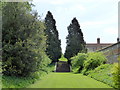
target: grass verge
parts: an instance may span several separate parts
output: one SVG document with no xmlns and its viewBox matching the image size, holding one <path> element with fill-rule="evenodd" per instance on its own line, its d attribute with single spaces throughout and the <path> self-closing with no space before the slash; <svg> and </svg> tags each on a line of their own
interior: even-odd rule
<svg viewBox="0 0 120 90">
<path fill-rule="evenodd" d="M 46 68 L 46 70 L 45 71 L 41 71 L 40 70 L 39 75 L 40 76 L 36 75 L 33 77 L 21 77 L 11 76 L 7 76 L 3 75 L 2 78 L 2 88 L 25 88 L 32 84 L 33 84 L 37 81 L 41 79 L 43 77 L 49 73 L 54 70 L 54 64 L 50 65 Z"/>
<path fill-rule="evenodd" d="M 63 56 L 63 54 L 59 60 L 60 61 L 69 61 Z"/>
<path fill-rule="evenodd" d="M 110 86 L 115 88 L 115 85 L 113 81 L 113 77 L 111 71 L 111 70 L 113 67 L 113 65 L 111 64 L 104 64 L 100 66 L 91 71 L 88 71 L 89 74 L 87 75 L 90 77 L 102 82 L 109 85 Z"/>
</svg>

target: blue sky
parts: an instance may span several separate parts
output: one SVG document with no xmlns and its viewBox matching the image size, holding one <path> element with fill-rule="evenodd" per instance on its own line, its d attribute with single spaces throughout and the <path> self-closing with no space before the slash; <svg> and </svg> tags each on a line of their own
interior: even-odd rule
<svg viewBox="0 0 120 90">
<path fill-rule="evenodd" d="M 71 22 L 71 21 L 75 16 L 78 20 L 80 25 L 80 27 L 82 30 L 84 36 L 84 40 L 88 43 L 96 43 L 96 40 L 98 37 L 101 38 L 101 43 L 114 43 L 117 41 L 118 33 L 118 1 L 120 0 L 33 0 L 33 4 L 36 6 L 32 9 L 37 10 L 38 14 L 40 15 L 42 19 L 44 19 L 47 13 L 47 11 L 51 11 L 53 15 L 56 22 L 57 29 L 59 33 L 59 37 L 61 40 L 61 45 L 63 53 L 64 53 L 66 45 L 66 39 L 65 39 L 68 34 L 67 27 Z"/>
</svg>

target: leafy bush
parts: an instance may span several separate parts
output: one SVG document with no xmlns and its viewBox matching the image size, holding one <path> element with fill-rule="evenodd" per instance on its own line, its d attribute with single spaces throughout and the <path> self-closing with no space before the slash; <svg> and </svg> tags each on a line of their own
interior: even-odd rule
<svg viewBox="0 0 120 90">
<path fill-rule="evenodd" d="M 113 80 L 115 84 L 115 88 L 120 88 L 120 67 L 119 69 L 120 62 L 118 66 L 118 63 L 114 63 L 114 65 L 112 69 Z"/>
<path fill-rule="evenodd" d="M 87 71 L 92 70 L 99 66 L 103 64 L 107 61 L 107 58 L 100 52 L 91 52 L 93 53 L 89 53 L 88 52 L 87 57 L 84 63 L 84 67 L 83 74 L 86 74 Z"/>
<path fill-rule="evenodd" d="M 44 23 L 38 19 L 38 15 L 37 12 L 32 12 L 31 8 L 32 8 L 31 4 L 27 2 L 6 2 L 3 7 L 2 10 L 2 21 L 3 19 L 2 26 L 2 51 L 3 49 L 2 58 L 3 74 L 7 75 L 24 76 L 29 76 L 35 73 L 36 73 L 46 67 L 50 62 L 50 61 L 45 54 L 46 44 L 46 37 L 44 32 L 45 26 L 44 28 Z"/>
<path fill-rule="evenodd" d="M 80 72 L 83 68 L 84 61 L 86 60 L 87 54 L 83 53 L 78 53 L 77 56 L 72 57 L 71 59 L 72 61 L 71 60 L 72 66 L 73 73 L 74 72 Z"/>
<path fill-rule="evenodd" d="M 28 77 L 23 77 L 9 76 L 4 76 L 6 75 L 2 76 L 2 88 L 24 88 L 29 85 L 35 82 L 36 80 L 36 78 Z"/>
</svg>

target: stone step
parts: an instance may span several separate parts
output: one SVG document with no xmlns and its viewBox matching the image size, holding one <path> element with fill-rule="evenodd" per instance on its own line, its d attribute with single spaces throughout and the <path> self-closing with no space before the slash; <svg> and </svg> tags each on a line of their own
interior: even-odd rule
<svg viewBox="0 0 120 90">
<path fill-rule="evenodd" d="M 64 61 L 59 61 L 57 64 L 56 68 L 56 72 L 70 72 L 70 67 L 68 63 Z"/>
</svg>

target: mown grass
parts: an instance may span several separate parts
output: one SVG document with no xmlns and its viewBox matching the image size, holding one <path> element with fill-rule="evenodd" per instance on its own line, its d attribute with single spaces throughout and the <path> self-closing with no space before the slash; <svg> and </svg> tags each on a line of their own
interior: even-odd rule
<svg viewBox="0 0 120 90">
<path fill-rule="evenodd" d="M 21 77 L 11 76 L 7 76 L 3 75 L 2 78 L 2 88 L 25 88 L 30 85 L 35 83 L 36 81 L 41 79 L 41 78 L 49 73 L 54 70 L 54 65 L 48 65 L 50 66 L 46 68 L 46 71 L 40 71 L 39 73 L 39 77 L 37 74 L 33 76 L 27 77 Z"/>
<path fill-rule="evenodd" d="M 49 74 L 41 79 L 41 80 L 38 81 L 34 84 L 29 86 L 28 88 L 111 88 L 111 87 L 105 84 L 95 80 L 89 77 L 85 76 L 81 74 L 66 73 L 53 73 Z"/>
<path fill-rule="evenodd" d="M 63 56 L 63 54 L 59 60 L 60 61 L 69 61 Z"/>
</svg>

